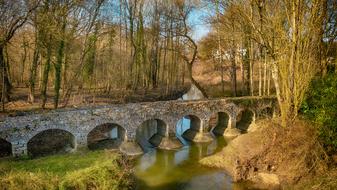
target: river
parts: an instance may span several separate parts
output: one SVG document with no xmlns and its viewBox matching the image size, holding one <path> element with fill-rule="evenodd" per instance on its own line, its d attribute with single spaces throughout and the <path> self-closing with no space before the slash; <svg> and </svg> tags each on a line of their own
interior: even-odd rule
<svg viewBox="0 0 337 190">
<path fill-rule="evenodd" d="M 135 172 L 136 180 L 136 189 L 139 190 L 221 190 L 232 189 L 237 190 L 250 189 L 249 184 L 243 183 L 233 183 L 231 177 L 223 171 L 204 167 L 197 162 L 202 158 L 211 155 L 221 150 L 225 145 L 226 147 L 228 141 L 223 137 L 214 137 L 214 141 L 210 143 L 196 143 L 185 141 L 180 134 L 188 128 L 189 122 L 184 121 L 180 124 L 181 126 L 180 131 L 177 127 L 177 137 L 183 142 L 184 146 L 178 150 L 168 150 L 148 149 L 148 152 L 144 154 L 136 160 Z"/>
<path fill-rule="evenodd" d="M 136 189 L 139 190 L 241 190 L 252 189 L 249 183 L 242 182 L 238 183 L 233 183 L 231 177 L 225 171 L 204 167 L 198 161 L 203 158 L 219 152 L 222 148 L 226 146 L 229 140 L 221 136 L 219 137 L 214 137 L 214 141 L 210 143 L 195 143 L 186 141 L 181 135 L 187 130 L 191 128 L 191 121 L 187 118 L 183 118 L 178 123 L 176 127 L 176 134 L 184 146 L 178 150 L 160 150 L 152 148 L 146 149 L 146 153 L 144 154 L 136 160 L 135 172 L 136 180 Z M 182 98 L 184 100 L 194 100 L 203 98 L 201 92 L 193 84 L 191 88 Z"/>
</svg>

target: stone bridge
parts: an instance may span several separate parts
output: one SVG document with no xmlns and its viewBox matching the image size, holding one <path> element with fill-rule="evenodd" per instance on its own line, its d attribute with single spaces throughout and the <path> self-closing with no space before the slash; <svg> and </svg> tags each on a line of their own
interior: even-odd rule
<svg viewBox="0 0 337 190">
<path fill-rule="evenodd" d="M 190 119 L 191 125 L 192 135 L 186 135 L 187 139 L 198 142 L 203 141 L 208 141 L 210 132 L 216 129 L 210 129 L 210 122 L 212 115 L 222 113 L 226 115 L 225 130 L 217 130 L 218 134 L 226 136 L 234 136 L 239 135 L 241 131 L 236 126 L 242 116 L 243 112 L 249 110 L 252 114 L 253 122 L 263 110 L 269 109 L 273 112 L 275 105 L 275 98 L 242 97 L 240 98 L 211 99 L 207 100 L 185 101 L 180 100 L 123 104 L 100 106 L 87 108 L 58 110 L 45 113 L 22 115 L 24 116 L 8 117 L 4 118 L 0 123 L 0 143 L 5 144 L 0 151 L 4 151 L 4 147 L 10 147 L 10 154 L 15 157 L 28 154 L 29 144 L 32 138 L 48 130 L 61 130 L 72 135 L 74 143 L 73 150 L 80 148 L 84 148 L 88 146 L 88 136 L 96 127 L 108 124 L 113 124 L 120 127 L 121 131 L 119 138 L 121 139 L 120 150 L 125 153 L 132 154 L 137 154 L 142 149 L 138 148 L 136 139 L 138 131 L 137 130 L 145 121 L 152 120 L 161 121 L 162 127 L 157 129 L 157 133 L 162 137 L 159 147 L 168 149 L 177 147 L 169 141 L 176 141 L 176 127 L 179 120 L 185 117 Z M 219 118 L 218 123 L 223 120 Z"/>
</svg>

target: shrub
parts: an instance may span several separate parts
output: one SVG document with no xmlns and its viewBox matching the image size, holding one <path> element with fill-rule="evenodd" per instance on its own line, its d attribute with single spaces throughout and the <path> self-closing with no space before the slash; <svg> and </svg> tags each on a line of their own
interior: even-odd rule
<svg viewBox="0 0 337 190">
<path fill-rule="evenodd" d="M 333 73 L 328 73 L 325 77 L 316 79 L 312 81 L 311 86 L 302 105 L 301 112 L 309 119 L 315 123 L 319 125 L 319 136 L 328 153 L 337 152 L 337 74 Z"/>
</svg>

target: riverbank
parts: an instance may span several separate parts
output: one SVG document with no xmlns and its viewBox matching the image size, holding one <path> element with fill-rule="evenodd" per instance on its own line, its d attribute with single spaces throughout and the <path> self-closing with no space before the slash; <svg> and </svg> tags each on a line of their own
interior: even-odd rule
<svg viewBox="0 0 337 190">
<path fill-rule="evenodd" d="M 202 159 L 200 163 L 209 167 L 224 169 L 232 176 L 234 181 L 252 181 L 257 188 L 277 189 L 281 187 L 297 187 L 299 188 L 307 186 L 310 181 L 313 187 L 319 184 L 319 180 L 316 184 L 310 179 L 322 177 L 328 173 L 334 174 L 335 169 L 331 169 L 333 164 L 329 163 L 329 159 L 326 155 L 318 140 L 315 128 L 309 123 L 301 120 L 296 121 L 293 127 L 289 128 L 282 128 L 279 124 L 278 118 L 273 120 L 264 120 L 258 121 L 250 127 L 249 132 L 238 137 L 232 141 L 220 152 L 212 156 Z M 331 184 L 334 188 L 337 183 L 332 181 Z M 330 180 L 327 176 L 324 180 Z M 329 185 L 326 189 L 330 189 Z"/>
<path fill-rule="evenodd" d="M 116 152 L 108 151 L 84 151 L 65 155 L 56 155 L 32 159 L 25 159 L 17 160 L 13 158 L 4 158 L 0 160 L 0 190 L 28 190 L 32 189 L 36 190 L 53 189 L 98 189 L 102 190 L 119 189 L 130 189 L 133 184 L 132 179 L 132 164 L 129 164 L 130 160 Z"/>
</svg>

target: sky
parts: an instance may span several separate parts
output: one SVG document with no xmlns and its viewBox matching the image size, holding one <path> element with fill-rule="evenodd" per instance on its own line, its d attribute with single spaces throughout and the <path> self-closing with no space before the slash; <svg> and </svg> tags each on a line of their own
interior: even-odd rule
<svg viewBox="0 0 337 190">
<path fill-rule="evenodd" d="M 189 17 L 188 20 L 191 27 L 192 25 L 192 38 L 197 41 L 198 41 L 207 35 L 210 31 L 210 25 L 206 23 L 206 18 L 210 15 L 212 11 L 210 11 L 211 9 L 208 4 L 201 4 L 200 7 L 196 8 L 191 12 Z M 106 4 L 106 9 L 103 9 L 103 11 L 108 11 L 107 15 L 111 15 L 111 9 L 114 9 L 115 15 L 113 15 L 112 19 L 116 19 L 115 22 L 119 22 L 119 7 L 114 6 L 112 6 L 117 4 L 113 3 L 115 1 L 110 1 L 109 0 L 110 4 Z"/>
<path fill-rule="evenodd" d="M 206 20 L 210 15 L 214 16 L 214 11 L 211 11 L 215 9 L 213 8 L 212 8 L 210 4 L 206 3 L 202 3 L 194 9 L 193 10 L 190 14 L 188 20 L 189 23 L 192 28 L 192 38 L 196 41 L 198 41 L 204 37 L 210 32 L 210 25 L 206 23 L 208 22 Z"/>
<path fill-rule="evenodd" d="M 191 14 L 189 18 L 189 22 L 192 27 L 193 33 L 192 37 L 193 37 L 194 40 L 198 41 L 207 35 L 210 31 L 210 25 L 206 23 L 205 18 L 209 15 L 209 11 L 205 8 L 201 8 L 203 9 L 196 9 L 191 12 Z"/>
</svg>

